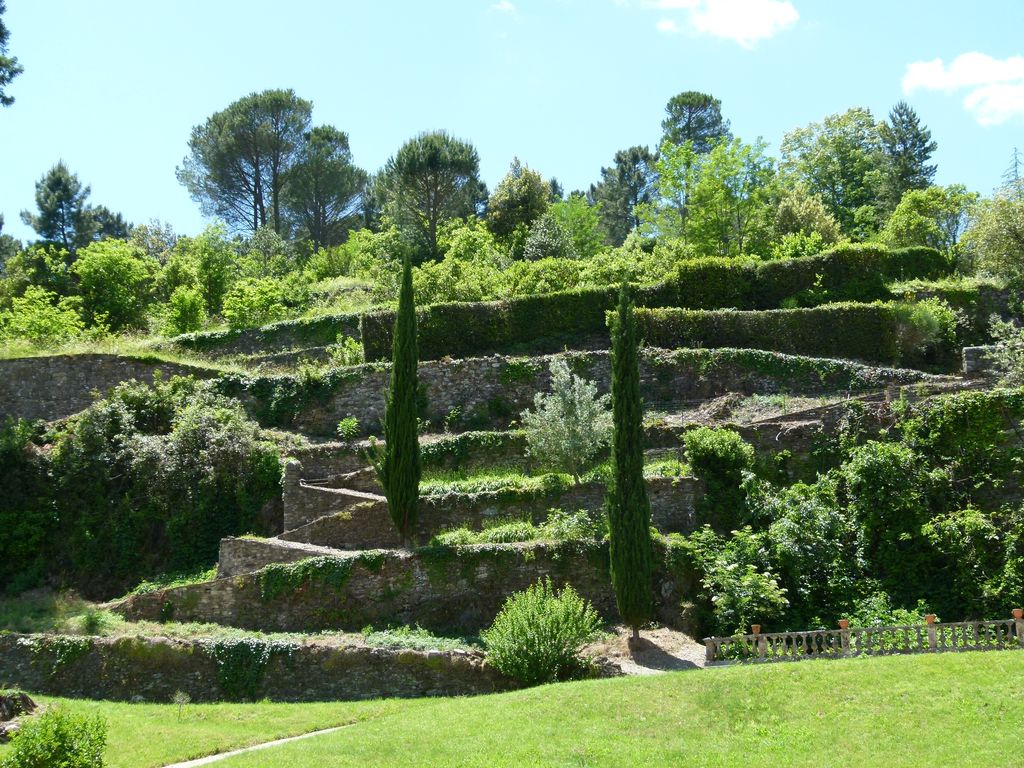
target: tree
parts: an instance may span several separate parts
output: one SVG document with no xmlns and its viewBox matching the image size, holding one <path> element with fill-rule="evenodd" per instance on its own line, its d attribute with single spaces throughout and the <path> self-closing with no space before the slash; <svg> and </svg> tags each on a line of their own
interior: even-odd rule
<svg viewBox="0 0 1024 768">
<path fill-rule="evenodd" d="M 131 235 L 132 225 L 125 220 L 122 214 L 112 211 L 105 206 L 99 205 L 88 209 L 93 237 L 97 239 L 126 239 Z"/>
<path fill-rule="evenodd" d="M 738 139 L 719 142 L 702 160 L 699 180 L 693 188 L 689 217 L 686 223 L 686 240 L 704 255 L 737 256 L 752 253 L 763 254 L 767 249 L 771 230 L 770 201 L 774 194 L 775 171 L 773 162 L 766 152 L 766 144 L 760 140 L 753 144 L 745 144 Z"/>
<path fill-rule="evenodd" d="M 990 199 L 982 200 L 977 206 L 969 226 L 963 237 L 966 255 L 975 267 L 1016 282 L 1024 279 L 1024 197 L 1015 184 L 998 190 Z"/>
<path fill-rule="evenodd" d="M 517 233 L 523 233 L 549 209 L 551 188 L 543 179 L 540 173 L 522 165 L 518 158 L 514 158 L 508 173 L 497 186 L 488 201 L 486 219 L 489 228 L 499 240 L 507 243 L 512 241 Z"/>
<path fill-rule="evenodd" d="M 285 194 L 288 211 L 298 226 L 300 235 L 312 242 L 314 251 L 344 242 L 349 228 L 356 228 L 363 203 L 364 192 L 369 182 L 368 174 L 353 164 L 347 134 L 330 126 L 319 126 L 310 131 L 301 142 L 295 163 L 288 171 Z"/>
<path fill-rule="evenodd" d="M 573 238 L 573 234 L 565 223 L 549 211 L 534 223 L 525 239 L 523 250 L 523 260 L 532 261 L 549 258 L 574 260 L 580 258 L 580 254 L 577 250 Z"/>
<path fill-rule="evenodd" d="M 936 165 L 928 163 L 937 148 L 937 144 L 932 138 L 931 131 L 922 125 L 914 109 L 904 101 L 899 101 L 890 112 L 888 122 L 881 123 L 880 132 L 887 165 L 883 195 L 889 210 L 894 210 L 908 190 L 924 189 L 932 184 L 936 171 Z"/>
<path fill-rule="evenodd" d="M 416 528 L 421 468 L 416 400 L 418 387 L 417 376 L 418 353 L 417 344 L 417 326 L 410 260 L 406 256 L 403 260 L 402 280 L 394 326 L 391 374 L 384 419 L 384 447 L 374 458 L 374 465 L 387 502 L 390 515 L 406 548 L 411 547 Z"/>
<path fill-rule="evenodd" d="M 155 262 L 147 258 L 142 251 L 123 241 L 106 240 L 93 243 L 80 251 L 71 269 L 78 278 L 78 285 L 82 300 L 83 315 L 91 327 L 108 327 L 113 332 L 144 324 L 146 303 Z"/>
<path fill-rule="evenodd" d="M 826 208 L 818 195 L 811 193 L 806 183 L 797 180 L 783 189 L 778 196 L 774 214 L 774 237 L 780 239 L 788 235 L 819 235 L 823 244 L 830 245 L 839 241 L 841 234 L 838 222 Z"/>
<path fill-rule="evenodd" d="M 639 381 L 638 346 L 634 315 L 627 286 L 623 282 L 612 332 L 612 397 L 613 419 L 612 453 L 613 473 L 608 494 L 609 537 L 611 576 L 620 615 L 632 630 L 632 642 L 639 641 L 639 627 L 652 619 L 653 611 L 653 556 L 650 535 L 650 506 L 643 473 L 643 411 Z"/>
<path fill-rule="evenodd" d="M 966 228 L 969 214 L 978 200 L 978 193 L 969 192 L 964 185 L 951 185 L 946 187 L 933 186 L 923 189 L 910 189 L 905 193 L 880 234 L 880 240 L 892 247 L 926 246 L 936 248 L 954 256 L 959 252 L 959 241 Z"/>
<path fill-rule="evenodd" d="M 612 167 L 601 168 L 601 181 L 591 186 L 589 196 L 592 202 L 599 206 L 601 220 L 609 242 L 616 246 L 621 245 L 631 231 L 640 225 L 638 206 L 651 203 L 654 198 L 655 163 L 657 158 L 647 147 L 636 146 L 616 152 Z"/>
<path fill-rule="evenodd" d="M 814 123 L 786 134 L 781 145 L 782 169 L 805 183 L 810 192 L 820 197 L 829 211 L 839 223 L 843 233 L 849 235 L 868 235 L 882 192 L 887 166 L 879 127 L 868 108 L 853 108 L 844 113 L 831 115 L 819 123 Z"/>
<path fill-rule="evenodd" d="M 707 153 L 719 140 L 730 137 L 729 121 L 723 119 L 721 112 L 721 101 L 708 94 L 694 91 L 687 91 L 672 97 L 666 105 L 666 118 L 662 121 L 663 141 L 678 145 L 692 141 L 694 150 L 699 154 Z"/>
<path fill-rule="evenodd" d="M 5 89 L 13 80 L 17 76 L 23 72 L 23 68 L 19 65 L 17 58 L 7 55 L 8 43 L 10 32 L 3 22 L 2 17 L 6 9 L 4 0 L 0 0 L 0 106 L 9 106 L 14 103 L 14 98 L 8 95 Z"/>
<path fill-rule="evenodd" d="M 656 193 L 652 202 L 638 205 L 636 209 L 644 233 L 666 239 L 683 237 L 689 212 L 689 201 L 700 176 L 701 156 L 695 151 L 693 142 L 687 141 L 681 144 L 663 143 L 655 167 L 656 179 L 654 185 Z"/>
<path fill-rule="evenodd" d="M 0 213 L 0 276 L 5 275 L 7 261 L 16 255 L 21 249 L 21 243 L 13 237 L 2 233 L 4 222 L 4 217 Z"/>
<path fill-rule="evenodd" d="M 479 178 L 479 156 L 470 143 L 457 139 L 442 131 L 421 134 L 404 144 L 386 164 L 381 177 L 382 190 L 386 202 L 384 209 L 403 233 L 419 249 L 421 258 L 437 259 L 440 255 L 438 245 L 438 229 L 442 221 L 476 214 L 486 198 L 485 188 Z"/>
<path fill-rule="evenodd" d="M 611 417 L 607 409 L 608 395 L 599 396 L 595 384 L 571 373 L 565 359 L 555 359 L 550 363 L 551 393 L 536 393 L 534 401 L 534 409 L 522 412 L 521 418 L 526 437 L 528 455 L 545 465 L 569 472 L 578 483 L 585 467 L 609 441 L 611 429 Z"/>
<path fill-rule="evenodd" d="M 71 172 L 62 159 L 36 183 L 35 198 L 38 214 L 22 210 L 21 217 L 23 222 L 34 229 L 44 241 L 58 246 L 68 251 L 73 256 L 76 250 L 85 246 L 92 241 L 95 231 L 91 210 L 86 202 L 91 190 L 88 186 L 83 186 L 76 175 Z"/>
<path fill-rule="evenodd" d="M 253 93 L 238 100 L 193 128 L 189 144 L 190 153 L 176 172 L 177 177 L 206 214 L 221 217 L 230 225 L 240 230 L 254 232 L 262 226 L 270 226 L 279 234 L 284 231 L 283 192 L 286 180 L 311 121 L 312 103 L 298 97 L 289 89 Z"/>
<path fill-rule="evenodd" d="M 567 199 L 552 204 L 548 213 L 568 234 L 578 258 L 588 259 L 597 255 L 604 248 L 604 238 L 601 227 L 599 211 L 601 205 L 591 205 L 583 194 L 576 192 Z"/>
</svg>

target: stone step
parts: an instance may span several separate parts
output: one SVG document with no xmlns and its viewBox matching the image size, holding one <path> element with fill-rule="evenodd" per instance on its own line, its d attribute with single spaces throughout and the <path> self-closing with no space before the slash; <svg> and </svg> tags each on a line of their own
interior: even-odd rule
<svg viewBox="0 0 1024 768">
<path fill-rule="evenodd" d="M 351 557 L 354 553 L 335 548 L 315 545 L 304 542 L 290 541 L 275 538 L 265 539 L 250 537 L 229 537 L 221 540 L 218 559 L 217 578 L 222 579 L 255 572 L 272 563 L 291 563 L 314 557 Z"/>
</svg>

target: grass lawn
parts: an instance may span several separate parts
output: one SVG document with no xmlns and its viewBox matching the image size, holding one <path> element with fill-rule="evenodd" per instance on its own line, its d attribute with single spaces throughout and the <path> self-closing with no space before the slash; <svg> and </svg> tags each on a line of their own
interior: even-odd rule
<svg viewBox="0 0 1024 768">
<path fill-rule="evenodd" d="M 1024 652 L 1008 651 L 749 666 L 557 685 L 486 697 L 335 704 L 188 705 L 180 722 L 172 706 L 65 702 L 76 710 L 101 712 L 110 722 L 110 766 L 149 766 L 258 741 L 348 722 L 356 724 L 335 733 L 219 762 L 226 768 L 301 766 L 610 766 L 632 765 L 725 766 L 775 765 L 782 766 L 857 765 L 1004 764 L 1017 753 L 1024 726 Z"/>
</svg>

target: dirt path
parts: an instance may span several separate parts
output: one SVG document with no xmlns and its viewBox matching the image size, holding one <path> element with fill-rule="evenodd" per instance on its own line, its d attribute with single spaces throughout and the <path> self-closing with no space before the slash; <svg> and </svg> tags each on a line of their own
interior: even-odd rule
<svg viewBox="0 0 1024 768">
<path fill-rule="evenodd" d="M 624 627 L 617 627 L 614 636 L 590 645 L 585 649 L 588 654 L 603 657 L 620 668 L 624 675 L 648 675 L 663 672 L 699 668 L 704 666 L 705 647 L 686 634 L 666 628 L 641 631 L 641 644 L 635 649 L 630 649 L 627 642 L 629 631 Z"/>
<path fill-rule="evenodd" d="M 194 768 L 207 765 L 242 754 L 278 746 L 291 742 L 335 732 L 355 724 L 348 724 L 310 732 L 296 736 L 288 737 L 212 755 L 184 762 L 174 763 L 163 768 Z"/>
</svg>

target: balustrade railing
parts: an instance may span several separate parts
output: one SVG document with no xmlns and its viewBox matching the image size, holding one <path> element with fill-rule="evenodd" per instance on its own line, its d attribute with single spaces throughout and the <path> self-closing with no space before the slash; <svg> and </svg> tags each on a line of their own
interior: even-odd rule
<svg viewBox="0 0 1024 768">
<path fill-rule="evenodd" d="M 760 625 L 752 625 L 750 634 L 727 637 L 705 637 L 706 665 L 740 662 L 790 661 L 807 659 L 980 650 L 1024 649 L 1024 609 L 1014 609 L 1012 619 L 1004 620 L 939 623 L 929 614 L 924 625 L 850 627 L 846 620 L 839 621 L 839 629 L 825 629 L 795 632 L 760 633 Z"/>
</svg>

